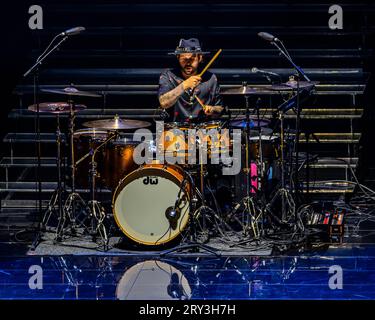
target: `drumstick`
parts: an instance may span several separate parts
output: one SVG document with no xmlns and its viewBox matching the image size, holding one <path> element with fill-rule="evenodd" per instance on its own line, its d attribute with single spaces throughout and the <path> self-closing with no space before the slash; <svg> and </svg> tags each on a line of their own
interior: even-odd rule
<svg viewBox="0 0 375 320">
<path fill-rule="evenodd" d="M 200 105 L 201 105 L 204 111 L 206 111 L 206 105 L 204 104 L 203 103 L 197 95 L 195 95 L 195 97 Z"/>
<path fill-rule="evenodd" d="M 222 51 L 222 49 L 219 49 L 218 51 L 213 57 L 202 71 L 199 75 L 198 73 L 198 76 L 202 77 L 202 76 L 208 69 L 211 65 L 216 59 Z"/>
</svg>

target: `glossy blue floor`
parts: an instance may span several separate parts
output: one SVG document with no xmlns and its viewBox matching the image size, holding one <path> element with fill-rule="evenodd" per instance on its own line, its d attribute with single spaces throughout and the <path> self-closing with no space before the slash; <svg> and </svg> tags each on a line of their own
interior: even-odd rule
<svg viewBox="0 0 375 320">
<path fill-rule="evenodd" d="M 367 226 L 345 235 L 342 243 L 310 243 L 309 248 L 300 248 L 283 255 L 277 254 L 268 257 L 246 256 L 242 257 L 184 256 L 170 256 L 166 259 L 155 256 L 130 255 L 126 256 L 111 255 L 79 256 L 26 256 L 20 254 L 25 248 L 18 244 L 2 243 L 0 247 L 0 299 L 193 299 L 375 299 L 375 244 L 373 240 L 373 227 L 367 223 Z M 41 274 L 42 282 L 38 281 Z"/>
</svg>

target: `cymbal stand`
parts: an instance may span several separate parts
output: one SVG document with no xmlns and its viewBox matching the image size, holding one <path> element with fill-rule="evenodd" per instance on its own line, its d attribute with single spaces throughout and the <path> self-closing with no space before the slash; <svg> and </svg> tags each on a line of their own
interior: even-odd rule
<svg viewBox="0 0 375 320">
<path fill-rule="evenodd" d="M 229 214 L 227 218 L 228 221 L 234 218 L 240 224 L 243 229 L 245 237 L 249 235 L 249 231 L 252 230 L 254 238 L 245 240 L 236 244 L 244 244 L 253 241 L 258 241 L 261 235 L 259 230 L 258 223 L 259 218 L 263 215 L 263 211 L 258 207 L 255 201 L 254 196 L 250 195 L 251 189 L 252 188 L 251 181 L 251 172 L 250 139 L 250 110 L 249 95 L 244 95 L 245 100 L 246 112 L 246 117 L 245 146 L 245 167 L 243 170 L 246 175 L 246 196 L 239 201 L 234 208 Z M 247 214 L 243 214 L 243 221 L 241 222 L 235 216 L 236 212 L 242 207 L 244 207 Z M 243 83 L 243 86 L 246 87 L 246 83 Z"/>
<path fill-rule="evenodd" d="M 263 187 L 265 183 L 265 177 L 264 175 L 266 171 L 265 169 L 265 165 L 263 157 L 263 147 L 262 128 L 260 125 L 260 98 L 258 98 L 255 105 L 257 118 L 257 122 L 256 124 L 258 131 L 258 160 L 258 168 L 257 173 L 258 181 L 257 196 L 260 196 L 262 201 L 266 197 L 264 196 Z M 264 212 L 263 205 L 261 205 L 260 209 L 259 207 L 260 212 L 261 222 L 261 230 L 259 234 L 259 236 L 263 235 L 264 231 Z"/>
<path fill-rule="evenodd" d="M 104 222 L 106 217 L 106 213 L 103 207 L 100 202 L 96 198 L 96 178 L 98 174 L 97 169 L 97 164 L 95 160 L 95 157 L 100 148 L 101 148 L 105 145 L 110 141 L 118 137 L 118 131 L 110 134 L 109 137 L 98 146 L 94 149 L 90 149 L 91 160 L 90 164 L 91 164 L 90 172 L 89 173 L 91 181 L 91 200 L 89 201 L 91 224 L 90 226 L 92 235 L 95 241 L 98 234 L 103 242 L 104 246 L 104 250 L 107 251 L 109 247 L 108 245 L 109 241 L 107 231 Z"/>
<path fill-rule="evenodd" d="M 281 151 L 281 186 L 274 195 L 270 202 L 266 206 L 265 211 L 272 215 L 280 223 L 287 223 L 292 216 L 294 219 L 296 209 L 294 200 L 290 192 L 286 187 L 285 176 L 285 139 L 284 132 L 285 134 L 284 127 L 284 114 L 283 110 L 279 110 L 280 129 Z M 271 208 L 279 197 L 281 200 L 281 220 L 276 217 Z"/>
<path fill-rule="evenodd" d="M 259 234 L 258 223 L 259 215 L 257 216 L 258 209 L 253 196 L 249 193 L 251 193 L 251 167 L 250 144 L 250 110 L 249 95 L 244 95 L 245 100 L 246 114 L 246 121 L 245 144 L 245 168 L 243 169 L 246 175 L 246 195 L 240 202 L 240 204 L 243 204 L 245 208 L 247 214 L 243 216 L 243 225 L 245 225 L 244 236 L 247 236 L 250 229 L 252 230 L 255 238 L 259 238 Z M 246 82 L 242 85 L 246 86 Z"/>
<path fill-rule="evenodd" d="M 58 112 L 56 115 L 56 139 L 57 155 L 56 159 L 57 171 L 57 187 L 52 196 L 50 200 L 46 211 L 44 212 L 39 232 L 45 231 L 51 217 L 51 216 L 56 209 L 57 204 L 58 218 L 59 223 L 64 217 L 63 213 L 62 196 L 63 192 L 62 183 L 62 175 L 61 170 L 62 164 L 61 157 L 62 157 L 61 153 L 61 149 L 62 135 L 60 127 L 60 116 Z M 39 241 L 40 236 L 36 238 L 39 240 L 32 244 L 32 248 L 36 249 L 35 248 Z"/>
<path fill-rule="evenodd" d="M 63 218 L 59 223 L 57 230 L 56 240 L 61 241 L 64 233 L 66 221 L 69 220 L 70 229 L 73 235 L 76 233 L 77 225 L 76 219 L 77 215 L 76 213 L 77 203 L 81 205 L 81 207 L 87 209 L 87 205 L 81 196 L 76 192 L 75 179 L 76 168 L 74 146 L 74 124 L 75 118 L 74 101 L 70 98 L 68 102 L 70 106 L 69 121 L 70 150 L 71 160 L 71 192 L 69 193 L 63 209 Z"/>
</svg>

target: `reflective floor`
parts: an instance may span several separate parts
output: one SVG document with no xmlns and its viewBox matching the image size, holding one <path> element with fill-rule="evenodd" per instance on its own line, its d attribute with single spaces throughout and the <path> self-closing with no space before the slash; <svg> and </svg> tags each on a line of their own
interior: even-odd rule
<svg viewBox="0 0 375 320">
<path fill-rule="evenodd" d="M 0 256 L 0 299 L 186 299 L 375 299 L 375 245 L 367 243 L 358 244 L 353 243 L 325 246 L 317 250 L 287 256 L 226 258 L 200 257 L 171 257 L 165 259 L 135 256 L 65 256 L 25 257 Z M 340 289 L 340 280 L 342 270 L 342 289 Z M 34 289 L 39 285 L 43 287 Z"/>
</svg>

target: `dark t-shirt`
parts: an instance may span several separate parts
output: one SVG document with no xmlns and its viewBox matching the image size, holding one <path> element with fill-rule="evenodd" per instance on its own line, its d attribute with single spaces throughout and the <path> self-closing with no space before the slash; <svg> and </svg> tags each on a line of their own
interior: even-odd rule
<svg viewBox="0 0 375 320">
<path fill-rule="evenodd" d="M 206 120 L 209 118 L 204 113 L 202 108 L 197 99 L 191 97 L 194 96 L 185 91 L 179 98 L 173 107 L 167 109 L 170 116 L 168 121 L 173 121 L 182 122 L 201 119 Z M 218 84 L 217 78 L 213 73 L 207 72 L 203 75 L 201 83 L 194 89 L 194 95 L 199 97 L 203 104 L 213 106 L 222 106 L 222 99 L 220 95 L 220 88 Z M 162 95 L 178 86 L 184 80 L 181 75 L 181 72 L 177 69 L 167 69 L 162 72 L 159 79 L 159 86 L 158 97 Z"/>
</svg>

